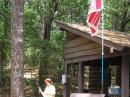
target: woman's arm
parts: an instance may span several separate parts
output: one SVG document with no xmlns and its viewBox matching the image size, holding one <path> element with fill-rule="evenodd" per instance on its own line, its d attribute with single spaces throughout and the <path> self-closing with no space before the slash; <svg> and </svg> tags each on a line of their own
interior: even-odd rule
<svg viewBox="0 0 130 97">
<path fill-rule="evenodd" d="M 40 87 L 39 88 L 39 93 L 40 93 L 45 97 L 45 95 L 43 91 L 42 91 Z"/>
</svg>

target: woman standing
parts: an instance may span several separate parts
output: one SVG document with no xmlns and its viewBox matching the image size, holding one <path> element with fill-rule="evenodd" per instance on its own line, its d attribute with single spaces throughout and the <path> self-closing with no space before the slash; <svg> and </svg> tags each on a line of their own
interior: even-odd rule
<svg viewBox="0 0 130 97">
<path fill-rule="evenodd" d="M 49 78 L 45 79 L 44 81 L 46 85 L 46 87 L 44 91 L 43 92 L 39 86 L 39 91 L 42 95 L 44 97 L 55 97 L 56 91 L 55 87 L 52 83 L 52 80 Z"/>
</svg>

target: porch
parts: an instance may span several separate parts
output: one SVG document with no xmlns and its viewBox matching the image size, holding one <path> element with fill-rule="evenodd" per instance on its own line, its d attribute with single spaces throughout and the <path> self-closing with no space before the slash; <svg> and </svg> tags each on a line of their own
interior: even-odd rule
<svg viewBox="0 0 130 97">
<path fill-rule="evenodd" d="M 102 93 L 101 74 L 101 59 L 97 60 L 81 62 L 77 63 L 69 64 L 67 64 L 67 71 L 68 79 L 67 83 L 68 83 L 66 88 L 67 88 L 68 96 L 67 97 L 73 93 L 88 93 L 97 94 L 104 93 L 105 95 L 105 97 L 124 97 L 122 96 L 121 95 L 121 91 L 119 93 L 115 94 L 109 94 L 108 91 L 109 87 L 111 87 L 114 82 L 115 84 L 115 86 L 119 86 L 121 90 L 121 86 L 122 88 L 124 83 L 120 80 L 123 79 L 121 75 L 125 75 L 123 73 L 122 64 L 121 66 L 122 62 L 121 59 L 123 58 L 120 56 L 116 56 L 118 57 L 109 58 L 105 58 L 104 61 L 104 80 L 103 91 Z"/>
</svg>

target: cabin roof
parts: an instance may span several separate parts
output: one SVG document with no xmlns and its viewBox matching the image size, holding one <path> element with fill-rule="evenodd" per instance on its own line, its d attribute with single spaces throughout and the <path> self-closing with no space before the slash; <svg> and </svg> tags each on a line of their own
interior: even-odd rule
<svg viewBox="0 0 130 97">
<path fill-rule="evenodd" d="M 108 47 L 113 47 L 113 49 L 120 51 L 121 51 L 125 48 L 130 48 L 130 38 L 128 34 L 126 33 L 121 32 L 112 30 L 103 30 L 103 34 L 104 38 L 103 36 L 104 41 L 104 45 Z M 98 35 L 92 36 L 91 37 L 91 32 L 90 34 L 88 27 L 80 24 L 75 24 L 65 23 L 58 21 L 56 21 L 57 24 L 60 29 L 65 31 L 68 32 L 78 35 L 91 40 L 96 42 L 100 44 L 102 43 L 102 34 L 100 30 L 97 34 Z"/>
</svg>

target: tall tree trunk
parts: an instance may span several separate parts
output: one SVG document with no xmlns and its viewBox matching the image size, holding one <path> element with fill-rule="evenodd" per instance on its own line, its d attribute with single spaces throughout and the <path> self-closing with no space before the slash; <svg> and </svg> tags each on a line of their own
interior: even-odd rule
<svg viewBox="0 0 130 97">
<path fill-rule="evenodd" d="M 44 39 L 50 39 L 51 31 L 52 21 L 48 22 L 45 22 L 45 28 Z"/>
<path fill-rule="evenodd" d="M 52 23 L 54 19 L 55 12 L 57 11 L 58 4 L 58 0 L 51 0 L 49 4 L 49 8 L 48 13 L 49 11 L 48 15 L 45 16 L 45 10 L 44 5 L 45 7 L 44 3 L 45 5 L 45 0 L 40 0 L 40 10 L 41 26 L 40 35 L 41 41 L 39 46 L 39 50 L 40 49 L 44 50 L 44 53 L 48 52 L 47 51 L 47 49 L 46 49 L 48 45 L 47 42 L 50 38 L 51 33 L 51 29 Z M 42 80 L 43 80 L 43 75 L 47 75 L 48 73 L 48 69 L 47 69 L 48 67 L 47 56 L 48 58 L 47 54 L 43 54 L 45 55 L 43 57 L 42 55 L 38 58 L 40 58 L 39 75 L 39 81 Z M 42 51 L 41 53 L 43 53 Z"/>
<path fill-rule="evenodd" d="M 126 29 L 125 28 L 128 22 L 130 22 L 130 16 L 129 11 L 130 1 L 129 0 L 125 0 L 127 1 L 124 1 L 124 6 L 123 11 L 124 9 L 123 14 L 123 16 L 120 29 L 123 33 Z"/>
<path fill-rule="evenodd" d="M 41 25 L 40 38 L 43 39 L 44 38 L 45 28 L 45 21 L 44 8 L 44 1 L 46 0 L 40 0 L 40 15 L 41 21 Z"/>
<path fill-rule="evenodd" d="M 5 56 L 4 49 L 5 45 L 4 47 L 4 42 L 3 42 L 1 43 L 0 44 L 0 86 L 3 86 L 4 85 L 3 78 L 3 69 L 5 61 Z"/>
<path fill-rule="evenodd" d="M 3 72 L 2 74 L 3 70 L 3 59 L 2 56 L 3 58 L 2 54 L 3 50 L 2 51 L 3 47 L 2 49 L 2 43 L 0 43 L 0 86 L 4 85 L 3 84 L 2 80 L 2 76 Z"/>
<path fill-rule="evenodd" d="M 47 75 L 48 74 L 47 69 L 48 71 L 47 66 L 48 68 L 47 61 L 48 61 L 47 50 L 48 42 L 45 40 L 41 40 L 41 45 L 39 45 L 42 50 L 39 55 L 39 59 L 40 61 L 39 66 L 40 64 L 39 69 L 39 82 L 42 81 L 44 81 L 42 80 L 46 78 L 47 77 L 42 75 Z"/>
<path fill-rule="evenodd" d="M 23 70 L 24 66 L 23 68 L 23 16 L 24 4 L 24 0 L 13 0 L 12 2 L 13 6 L 12 15 L 12 26 L 11 41 L 11 97 L 24 97 L 24 87 L 23 87 L 24 85 L 23 81 L 24 81 L 23 79 L 24 75 Z"/>
<path fill-rule="evenodd" d="M 40 10 L 41 24 L 41 28 L 40 35 L 41 39 L 48 39 L 49 40 L 50 39 L 51 31 L 52 22 L 53 22 L 55 15 L 54 17 L 56 10 L 57 12 L 58 4 L 58 0 L 54 0 L 50 1 L 48 12 L 49 12 L 48 15 L 45 16 L 45 12 L 44 11 L 45 9 L 44 8 L 45 0 L 40 0 Z"/>
</svg>

